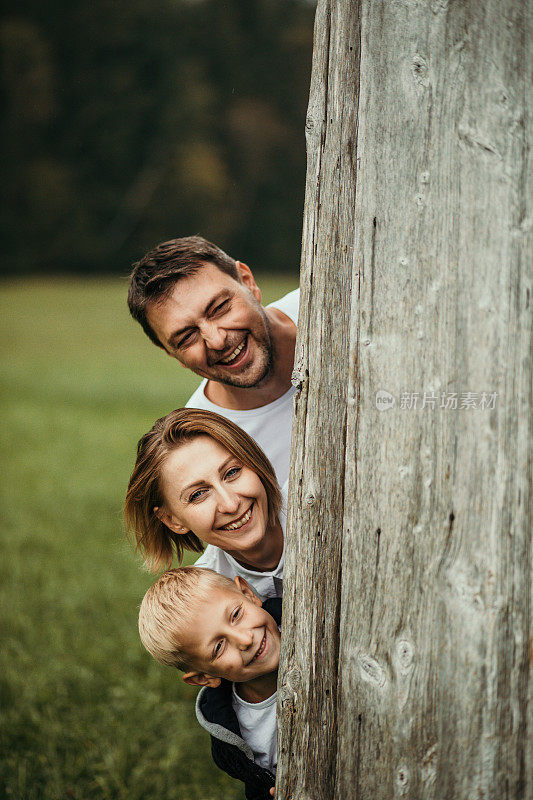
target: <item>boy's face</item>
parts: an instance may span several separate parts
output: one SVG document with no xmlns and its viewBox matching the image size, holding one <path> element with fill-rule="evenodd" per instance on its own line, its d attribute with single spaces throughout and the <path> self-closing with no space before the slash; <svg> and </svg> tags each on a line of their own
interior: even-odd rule
<svg viewBox="0 0 533 800">
<path fill-rule="evenodd" d="M 222 678 L 238 683 L 249 681 L 277 670 L 279 664 L 280 646 L 280 634 L 276 623 L 272 616 L 262 608 L 261 602 L 244 579 L 236 577 L 235 588 L 219 586 L 208 587 L 206 596 L 197 599 L 191 609 L 190 626 L 181 635 L 182 647 L 194 669 L 182 677 L 190 684 L 217 686 Z"/>
</svg>

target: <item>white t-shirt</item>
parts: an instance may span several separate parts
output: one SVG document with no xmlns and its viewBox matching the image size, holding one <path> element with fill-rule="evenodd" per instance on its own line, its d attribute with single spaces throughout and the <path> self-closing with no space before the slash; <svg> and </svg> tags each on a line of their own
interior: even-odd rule
<svg viewBox="0 0 533 800">
<path fill-rule="evenodd" d="M 245 410 L 228 409 L 214 404 L 205 395 L 203 391 L 207 382 L 205 378 L 186 404 L 187 408 L 199 408 L 212 411 L 232 421 L 248 433 L 261 447 L 271 462 L 279 484 L 283 486 L 288 480 L 292 426 L 293 406 L 293 399 L 296 389 L 291 386 L 287 392 L 273 402 L 255 409 Z M 280 310 L 297 325 L 298 321 L 299 301 L 300 290 L 296 289 L 268 306 Z"/>
<path fill-rule="evenodd" d="M 232 705 L 237 717 L 241 731 L 242 737 L 253 751 L 255 763 L 268 770 L 275 776 L 277 764 L 277 755 L 276 692 L 265 700 L 259 703 L 250 703 L 242 699 L 237 693 L 233 683 L 232 692 Z"/>
<path fill-rule="evenodd" d="M 278 565 L 274 570 L 265 572 L 252 570 L 243 566 L 230 555 L 216 546 L 208 544 L 204 552 L 195 563 L 194 566 L 211 569 L 216 572 L 232 579 L 238 575 L 244 578 L 250 585 L 262 601 L 272 597 L 281 597 L 283 592 L 283 574 L 284 548 Z M 286 516 L 284 508 L 281 508 L 279 517 L 284 537 L 286 526 Z"/>
</svg>

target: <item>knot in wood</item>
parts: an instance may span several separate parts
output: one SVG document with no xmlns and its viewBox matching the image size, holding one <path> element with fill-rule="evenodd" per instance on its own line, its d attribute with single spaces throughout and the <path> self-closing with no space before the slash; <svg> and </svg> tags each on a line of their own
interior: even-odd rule
<svg viewBox="0 0 533 800">
<path fill-rule="evenodd" d="M 294 692 L 299 691 L 301 683 L 301 672 L 297 667 L 293 667 L 286 673 L 285 678 L 284 684 Z"/>
<path fill-rule="evenodd" d="M 297 667 L 293 667 L 286 672 L 283 679 L 283 683 L 279 690 L 280 699 L 283 710 L 290 714 L 293 710 L 298 699 L 298 693 L 300 689 L 301 681 L 301 672 Z"/>
<path fill-rule="evenodd" d="M 297 357 L 295 356 L 294 368 L 291 377 L 291 384 L 299 391 L 301 391 L 302 386 L 306 377 L 308 377 L 308 370 L 305 369 L 305 353 L 303 345 Z"/>
<path fill-rule="evenodd" d="M 387 676 L 384 669 L 382 667 L 375 659 L 366 654 L 360 654 L 358 660 L 360 669 L 360 673 L 362 680 L 373 685 L 379 689 L 383 689 L 387 682 Z"/>
<path fill-rule="evenodd" d="M 299 392 L 301 389 L 303 384 L 304 378 L 303 374 L 300 370 L 296 369 L 292 371 L 291 379 L 291 383 Z"/>
<path fill-rule="evenodd" d="M 280 690 L 280 701 L 283 714 L 289 717 L 293 712 L 295 708 L 295 700 L 292 692 L 285 687 Z"/>
<path fill-rule="evenodd" d="M 305 128 L 306 132 L 311 133 L 313 130 L 315 126 L 315 122 L 312 116 L 311 115 L 307 115 L 305 123 Z"/>
<path fill-rule="evenodd" d="M 409 771 L 405 765 L 400 765 L 398 769 L 396 777 L 396 781 L 398 789 L 400 795 L 405 795 L 409 787 L 410 777 Z"/>
<path fill-rule="evenodd" d="M 411 65 L 411 69 L 415 82 L 419 85 L 426 87 L 429 85 L 429 69 L 426 60 L 419 54 L 414 54 Z"/>
<path fill-rule="evenodd" d="M 306 495 L 304 499 L 304 505 L 307 507 L 313 506 L 316 502 L 316 498 L 315 494 L 311 491 L 309 491 Z"/>
<path fill-rule="evenodd" d="M 414 646 L 406 639 L 401 639 L 397 642 L 396 649 L 396 653 L 398 662 L 400 669 L 403 673 L 409 672 L 412 667 L 414 658 Z"/>
</svg>

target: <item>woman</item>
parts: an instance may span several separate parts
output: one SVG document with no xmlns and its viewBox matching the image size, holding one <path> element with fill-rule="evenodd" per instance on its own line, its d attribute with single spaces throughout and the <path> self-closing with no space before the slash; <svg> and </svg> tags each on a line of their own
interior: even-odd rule
<svg viewBox="0 0 533 800">
<path fill-rule="evenodd" d="M 154 571 L 171 566 L 174 550 L 181 564 L 184 549 L 202 553 L 204 541 L 208 546 L 195 565 L 211 568 L 232 578 L 239 574 L 250 583 L 262 599 L 281 595 L 282 583 L 285 515 L 282 509 L 282 497 L 270 462 L 252 438 L 232 422 L 212 412 L 196 409 L 179 409 L 158 420 L 139 442 L 136 462 L 128 487 L 125 505 L 125 523 L 134 532 L 138 548 L 143 552 L 147 565 Z"/>
</svg>

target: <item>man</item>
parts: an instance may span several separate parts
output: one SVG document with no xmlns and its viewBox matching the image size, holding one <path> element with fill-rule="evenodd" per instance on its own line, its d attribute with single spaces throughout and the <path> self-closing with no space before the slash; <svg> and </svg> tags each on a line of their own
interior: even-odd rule
<svg viewBox="0 0 533 800">
<path fill-rule="evenodd" d="M 149 252 L 135 265 L 131 276 L 128 303 L 131 313 L 154 343 L 204 379 L 186 406 L 211 410 L 233 421 L 253 437 L 269 457 L 282 488 L 288 479 L 292 418 L 292 398 L 296 389 L 291 386 L 299 302 L 298 289 L 265 308 L 261 304 L 261 293 L 248 266 L 231 258 L 219 248 L 202 238 L 194 236 L 164 242 Z"/>
</svg>

